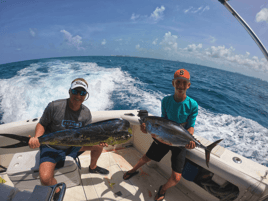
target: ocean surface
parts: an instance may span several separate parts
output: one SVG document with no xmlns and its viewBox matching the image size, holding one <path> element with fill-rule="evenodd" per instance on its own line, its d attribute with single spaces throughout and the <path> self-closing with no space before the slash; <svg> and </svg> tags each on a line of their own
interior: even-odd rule
<svg viewBox="0 0 268 201">
<path fill-rule="evenodd" d="M 0 65 L 0 124 L 30 119 L 41 116 L 48 103 L 56 99 L 69 98 L 68 90 L 73 79 L 81 77 L 87 80 L 89 84 L 90 97 L 84 103 L 91 111 L 145 109 L 154 115 L 161 116 L 161 98 L 174 93 L 172 82 L 174 72 L 181 68 L 187 69 L 191 75 L 191 85 L 186 94 L 199 103 L 199 113 L 197 117 L 195 128 L 195 134 L 206 138 L 211 141 L 224 138 L 220 145 L 234 152 L 268 167 L 268 82 L 239 74 L 203 66 L 173 61 L 142 58 L 106 56 L 92 57 L 75 57 L 53 58 L 25 61 Z"/>
</svg>

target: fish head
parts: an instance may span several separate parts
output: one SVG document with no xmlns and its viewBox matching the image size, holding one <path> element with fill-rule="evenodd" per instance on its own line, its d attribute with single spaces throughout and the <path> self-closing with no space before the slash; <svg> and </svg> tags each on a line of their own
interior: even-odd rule
<svg viewBox="0 0 268 201">
<path fill-rule="evenodd" d="M 143 119 L 143 123 L 144 122 L 146 126 L 146 130 L 149 131 L 157 129 L 157 130 L 162 128 L 163 126 L 163 125 L 159 120 L 157 117 L 149 116 L 148 117 L 144 117 Z"/>
<path fill-rule="evenodd" d="M 128 121 L 124 119 L 122 119 L 122 130 L 128 130 L 130 128 L 130 124 L 129 121 Z"/>
</svg>

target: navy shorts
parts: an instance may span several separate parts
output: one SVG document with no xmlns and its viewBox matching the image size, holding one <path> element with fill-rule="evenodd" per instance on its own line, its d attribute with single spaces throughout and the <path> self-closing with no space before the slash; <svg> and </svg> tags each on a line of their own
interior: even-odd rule
<svg viewBox="0 0 268 201">
<path fill-rule="evenodd" d="M 44 162 L 49 162 L 56 163 L 64 161 L 66 156 L 70 156 L 74 158 L 75 159 L 78 155 L 79 150 L 83 147 L 71 147 L 67 149 L 63 150 L 57 149 L 52 148 L 45 145 L 41 145 L 40 148 L 40 164 Z"/>
<path fill-rule="evenodd" d="M 163 157 L 171 150 L 172 154 L 171 159 L 172 166 L 172 170 L 178 173 L 182 173 L 185 161 L 186 153 L 186 148 L 182 147 L 175 147 L 164 144 L 154 139 L 154 141 L 147 152 L 146 155 L 148 158 L 157 162 L 160 162 Z"/>
</svg>

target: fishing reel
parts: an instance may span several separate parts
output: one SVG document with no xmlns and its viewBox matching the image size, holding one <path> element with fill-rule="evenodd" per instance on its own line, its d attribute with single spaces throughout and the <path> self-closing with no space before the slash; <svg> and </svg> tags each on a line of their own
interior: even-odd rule
<svg viewBox="0 0 268 201">
<path fill-rule="evenodd" d="M 146 110 L 139 110 L 138 113 L 137 117 L 138 116 L 140 117 L 139 121 L 141 125 L 143 122 L 143 118 L 148 116 L 148 111 Z"/>
</svg>

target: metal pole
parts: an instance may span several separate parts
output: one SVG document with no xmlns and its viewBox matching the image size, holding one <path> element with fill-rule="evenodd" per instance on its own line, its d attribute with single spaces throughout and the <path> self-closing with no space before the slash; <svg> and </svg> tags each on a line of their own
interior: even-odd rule
<svg viewBox="0 0 268 201">
<path fill-rule="evenodd" d="M 255 42 L 259 47 L 266 58 L 268 62 L 268 53 L 266 49 L 260 40 L 249 26 L 235 10 L 228 4 L 226 0 L 217 0 L 221 3 L 229 10 L 232 14 L 242 25 L 250 35 L 253 39 Z"/>
</svg>

